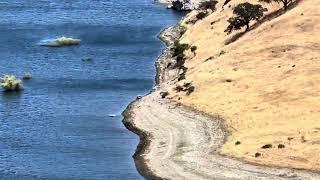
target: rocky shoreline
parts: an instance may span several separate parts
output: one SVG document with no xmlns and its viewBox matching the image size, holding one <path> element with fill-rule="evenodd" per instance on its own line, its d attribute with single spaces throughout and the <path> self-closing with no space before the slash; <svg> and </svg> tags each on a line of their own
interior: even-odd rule
<svg viewBox="0 0 320 180">
<path fill-rule="evenodd" d="M 135 163 L 139 173 L 147 179 L 320 179 L 320 174 L 305 171 L 258 166 L 220 155 L 218 150 L 223 144 L 227 135 L 223 125 L 223 120 L 216 117 L 211 117 L 205 114 L 198 112 L 166 99 L 161 98 L 160 93 L 165 90 L 165 85 L 175 79 L 179 72 L 166 67 L 175 60 L 171 56 L 171 49 L 174 42 L 180 38 L 180 33 L 183 28 L 179 24 L 167 29 L 160 34 L 160 39 L 166 43 L 167 47 L 160 56 L 156 63 L 157 74 L 156 75 L 156 84 L 152 91 L 147 95 L 131 103 L 123 113 L 124 118 L 123 122 L 126 127 L 140 137 L 140 142 L 134 155 Z"/>
<path fill-rule="evenodd" d="M 135 105 L 139 100 L 138 97 L 137 100 L 130 103 L 122 114 L 124 118 L 123 123 L 127 129 L 138 135 L 140 140 L 134 155 L 133 156 L 138 171 L 141 175 L 147 179 L 151 179 L 155 180 L 159 179 L 163 179 L 155 174 L 149 167 L 146 160 L 142 156 L 147 150 L 150 145 L 152 134 L 148 132 L 143 130 L 136 126 L 133 120 L 134 117 L 132 115 L 134 111 Z M 155 63 L 156 70 L 155 83 L 155 88 L 151 90 L 150 94 L 155 93 L 154 89 L 162 83 L 166 81 L 165 77 L 166 70 L 165 66 L 171 58 L 171 48 L 175 41 L 179 39 L 182 26 L 176 25 L 171 27 L 170 27 L 161 31 L 158 37 L 161 41 L 165 43 L 166 47 L 162 52 L 158 59 Z"/>
<path fill-rule="evenodd" d="M 189 11 L 197 9 L 199 2 L 203 1 L 205 0 L 156 0 L 156 2 L 167 5 L 167 8 L 171 8 L 178 11 Z"/>
</svg>

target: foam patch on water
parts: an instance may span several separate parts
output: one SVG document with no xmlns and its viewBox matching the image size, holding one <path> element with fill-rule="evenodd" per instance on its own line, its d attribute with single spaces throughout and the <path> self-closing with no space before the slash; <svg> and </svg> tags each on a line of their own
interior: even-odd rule
<svg viewBox="0 0 320 180">
<path fill-rule="evenodd" d="M 40 43 L 41 46 L 56 47 L 69 46 L 75 45 L 79 45 L 81 41 L 80 39 L 69 37 L 67 37 L 63 36 L 58 38 L 52 39 L 50 39 L 42 40 Z"/>
</svg>

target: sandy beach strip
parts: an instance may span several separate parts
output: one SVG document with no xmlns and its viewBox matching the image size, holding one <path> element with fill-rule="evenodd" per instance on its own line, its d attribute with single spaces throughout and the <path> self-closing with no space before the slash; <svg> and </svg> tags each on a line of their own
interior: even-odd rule
<svg viewBox="0 0 320 180">
<path fill-rule="evenodd" d="M 128 128 L 138 134 L 141 138 L 140 146 L 135 156 L 136 163 L 140 173 L 148 179 L 246 179 L 320 179 L 320 175 L 306 172 L 286 169 L 270 168 L 252 165 L 219 155 L 217 151 L 224 141 L 226 133 L 223 129 L 223 125 L 221 120 L 212 118 L 201 113 L 198 113 L 163 99 L 159 95 L 160 91 L 156 91 L 131 104 L 124 114 L 126 118 L 124 122 Z"/>
<path fill-rule="evenodd" d="M 222 119 L 211 117 L 205 114 L 191 110 L 167 99 L 161 98 L 160 92 L 164 91 L 165 84 L 176 78 L 177 72 L 173 70 L 167 70 L 166 65 L 173 61 L 170 54 L 170 50 L 173 42 L 179 38 L 180 26 L 174 26 L 161 33 L 161 38 L 168 46 L 163 52 L 156 64 L 157 70 L 156 85 L 151 93 L 131 103 L 123 113 L 125 126 L 140 137 L 140 143 L 134 156 L 135 161 L 138 171 L 147 179 L 248 179 L 320 179 L 320 174 L 305 171 L 297 170 L 267 167 L 249 164 L 238 160 L 223 156 L 218 153 L 219 149 L 224 143 L 227 133 L 224 128 Z"/>
</svg>

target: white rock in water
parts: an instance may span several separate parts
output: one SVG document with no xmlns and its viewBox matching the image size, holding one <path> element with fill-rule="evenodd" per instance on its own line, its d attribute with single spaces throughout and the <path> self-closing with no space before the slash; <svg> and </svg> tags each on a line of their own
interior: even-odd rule
<svg viewBox="0 0 320 180">
<path fill-rule="evenodd" d="M 0 86 L 2 86 L 2 88 L 6 91 L 18 91 L 23 89 L 23 85 L 21 80 L 16 78 L 14 75 L 5 75 L 2 77 L 0 77 Z"/>
<path fill-rule="evenodd" d="M 70 37 L 65 37 L 64 36 L 54 39 L 45 40 L 40 43 L 40 45 L 44 46 L 53 47 L 72 46 L 70 45 L 79 45 L 81 41 L 82 40 Z"/>
<path fill-rule="evenodd" d="M 23 80 L 28 80 L 32 79 L 32 77 L 31 73 L 27 72 L 25 72 L 22 77 Z"/>
</svg>

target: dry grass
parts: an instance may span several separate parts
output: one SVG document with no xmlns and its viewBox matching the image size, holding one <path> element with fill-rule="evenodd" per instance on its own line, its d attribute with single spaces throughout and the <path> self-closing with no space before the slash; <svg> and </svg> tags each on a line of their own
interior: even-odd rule
<svg viewBox="0 0 320 180">
<path fill-rule="evenodd" d="M 222 149 L 221 153 L 256 163 L 279 166 L 287 166 L 297 168 L 320 170 L 320 127 L 319 123 L 320 111 L 320 35 L 320 1 L 308 0 L 302 0 L 297 7 L 282 15 L 264 23 L 244 34 L 231 44 L 225 45 L 226 41 L 242 31 L 240 31 L 227 35 L 224 31 L 227 26 L 227 19 L 232 16 L 232 8 L 221 9 L 221 1 L 217 7 L 217 11 L 195 24 L 186 24 L 188 29 L 181 39 L 181 43 L 187 43 L 193 46 L 198 46 L 196 55 L 190 51 L 186 52 L 187 59 L 185 65 L 188 69 L 185 81 L 192 81 L 195 88 L 195 92 L 188 96 L 170 90 L 170 95 L 178 101 L 202 111 L 223 117 L 226 125 L 231 134 Z M 276 3 L 268 5 L 263 5 L 269 9 L 269 13 L 279 10 L 280 5 Z M 230 2 L 231 8 L 245 0 L 235 0 Z M 261 149 L 264 144 L 272 144 L 273 148 Z M 286 148 L 277 148 L 279 144 L 283 144 Z M 240 145 L 235 146 L 236 141 L 241 141 Z M 260 157 L 255 157 L 255 153 L 261 153 Z M 189 18 L 197 13 L 191 12 Z"/>
</svg>

